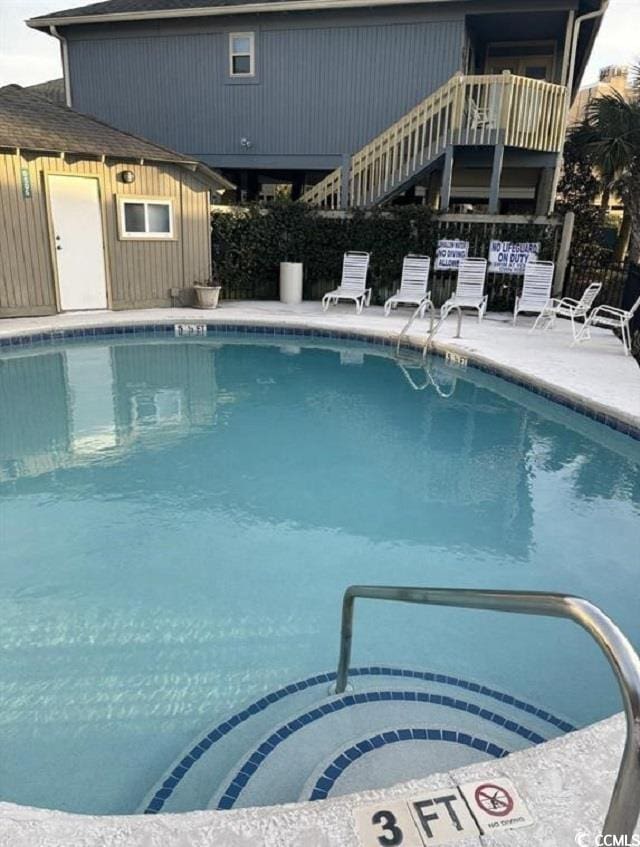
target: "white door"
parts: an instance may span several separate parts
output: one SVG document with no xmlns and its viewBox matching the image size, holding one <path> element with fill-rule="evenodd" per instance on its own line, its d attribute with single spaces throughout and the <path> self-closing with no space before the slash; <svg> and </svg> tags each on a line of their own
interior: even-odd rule
<svg viewBox="0 0 640 847">
<path fill-rule="evenodd" d="M 97 179 L 71 176 L 50 175 L 48 179 L 55 251 L 57 263 L 61 310 L 105 309 L 107 305 L 106 281 L 102 224 L 98 183 Z"/>
</svg>

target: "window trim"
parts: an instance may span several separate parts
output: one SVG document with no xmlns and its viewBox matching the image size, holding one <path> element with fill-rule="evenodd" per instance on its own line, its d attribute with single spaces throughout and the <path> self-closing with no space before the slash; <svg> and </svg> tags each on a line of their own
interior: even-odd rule
<svg viewBox="0 0 640 847">
<path fill-rule="evenodd" d="M 162 241 L 172 241 L 177 240 L 175 234 L 173 202 L 172 198 L 135 195 L 135 194 L 117 195 L 118 209 L 118 231 L 119 239 L 137 241 L 143 240 Z M 169 208 L 169 232 L 148 232 L 148 205 L 163 205 Z M 145 232 L 130 232 L 126 229 L 125 206 L 132 203 L 144 205 Z"/>
<path fill-rule="evenodd" d="M 229 77 L 232 79 L 247 79 L 254 78 L 256 74 L 255 63 L 256 42 L 255 31 L 246 31 L 242 32 L 229 32 L 228 43 L 229 67 Z M 249 55 L 250 65 L 250 71 L 246 73 L 240 73 L 234 72 L 233 65 L 234 56 L 246 56 Z M 249 53 L 244 53 L 234 52 L 233 45 L 234 39 L 242 37 L 249 39 Z"/>
</svg>

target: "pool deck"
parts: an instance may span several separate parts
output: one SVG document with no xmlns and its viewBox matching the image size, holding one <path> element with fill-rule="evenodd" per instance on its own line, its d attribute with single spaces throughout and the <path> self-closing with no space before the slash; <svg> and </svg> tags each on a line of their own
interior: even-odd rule
<svg viewBox="0 0 640 847">
<path fill-rule="evenodd" d="M 624 740 L 624 720 L 620 714 L 604 722 L 510 756 L 389 788 L 317 802 L 267 808 L 193 812 L 177 815 L 90 817 L 0 803 L 0 845 L 15 847 L 66 847 L 70 844 L 178 847 L 219 843 L 225 847 L 370 847 L 376 840 L 365 842 L 358 833 L 353 810 L 378 802 L 382 808 L 399 800 L 418 799 L 434 789 L 449 788 L 475 780 L 508 776 L 524 800 L 533 819 L 533 825 L 455 840 L 462 847 L 509 845 L 513 847 L 592 847 L 601 829 L 616 774 Z M 455 339 L 456 317 L 449 318 L 435 340 L 439 352 L 454 351 L 479 363 L 496 367 L 501 373 L 588 405 L 637 429 L 640 425 L 640 369 L 634 359 L 623 356 L 621 343 L 609 332 L 595 330 L 592 342 L 573 348 L 568 323 L 560 322 L 552 332 L 529 333 L 532 321 L 524 317 L 515 329 L 506 315 L 489 315 L 481 325 L 471 316 L 464 316 L 461 339 Z M 78 328 L 183 323 L 256 325 L 329 330 L 395 339 L 408 318 L 408 311 L 385 318 L 380 308 L 372 307 L 359 317 L 352 307 L 340 306 L 323 315 L 318 302 L 289 307 L 276 302 L 224 302 L 218 310 L 169 309 L 69 314 L 49 317 L 0 320 L 0 339 Z M 416 343 L 424 341 L 428 322 L 415 323 L 409 338 Z M 420 843 L 405 839 L 406 847 Z"/>
<path fill-rule="evenodd" d="M 611 793 L 623 745 L 624 723 L 621 714 L 592 727 L 508 756 L 381 790 L 353 794 L 330 800 L 284 806 L 143 816 L 83 816 L 0 803 L 0 844 L 7 847 L 62 847 L 77 843 L 87 847 L 151 847 L 195 847 L 199 845 L 219 845 L 223 847 L 374 847 L 376 839 L 364 841 L 358 831 L 354 814 L 361 807 L 398 810 L 398 803 L 422 799 L 443 788 L 448 796 L 456 785 L 507 777 L 517 790 L 534 822 L 530 825 L 455 840 L 457 847 L 588 847 L 596 847 Z M 403 841 L 405 847 L 417 847 L 416 833 Z M 451 842 L 431 841 L 434 845 Z"/>
<path fill-rule="evenodd" d="M 504 375 L 527 382 L 540 389 L 554 392 L 579 406 L 583 404 L 636 428 L 640 428 L 640 368 L 632 357 L 623 355 L 621 342 L 610 331 L 594 329 L 592 340 L 577 346 L 571 346 L 572 338 L 568 321 L 559 320 L 552 331 L 530 333 L 533 319 L 522 316 L 515 328 L 508 315 L 489 313 L 481 324 L 472 314 L 465 314 L 460 339 L 455 338 L 457 317 L 450 316 L 436 337 L 434 347 L 441 352 L 455 351 L 481 364 L 496 368 Z M 72 313 L 47 317 L 1 319 L 0 324 L 0 339 L 78 328 L 175 323 L 239 324 L 328 330 L 396 339 L 411 312 L 404 309 L 386 318 L 381 307 L 371 307 L 358 316 L 352 306 L 342 304 L 323 314 L 318 302 L 307 302 L 292 306 L 273 301 L 228 301 L 215 310 L 197 310 L 191 308 Z M 415 322 L 407 339 L 417 344 L 424 343 L 428 327 L 427 319 Z"/>
</svg>

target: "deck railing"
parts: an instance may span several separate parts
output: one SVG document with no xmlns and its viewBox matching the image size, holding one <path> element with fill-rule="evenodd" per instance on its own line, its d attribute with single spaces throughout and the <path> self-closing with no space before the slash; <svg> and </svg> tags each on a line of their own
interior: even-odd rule
<svg viewBox="0 0 640 847">
<path fill-rule="evenodd" d="M 562 149 L 565 127 L 566 87 L 518 76 L 506 72 L 500 75 L 455 76 L 350 157 L 347 205 L 351 207 L 366 207 L 386 199 L 432 162 L 443 154 L 449 145 L 503 145 L 536 151 L 558 152 Z M 335 209 L 343 206 L 342 168 L 338 168 L 303 195 L 302 200 L 320 207 Z"/>
</svg>

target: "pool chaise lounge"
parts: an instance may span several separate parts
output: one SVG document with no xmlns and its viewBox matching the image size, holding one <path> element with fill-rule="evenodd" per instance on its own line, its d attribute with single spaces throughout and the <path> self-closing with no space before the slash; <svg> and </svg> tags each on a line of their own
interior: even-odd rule
<svg viewBox="0 0 640 847">
<path fill-rule="evenodd" d="M 322 300 L 322 311 L 327 311 L 330 305 L 335 305 L 340 301 L 351 301 L 355 303 L 357 315 L 361 313 L 364 307 L 370 304 L 372 289 L 366 287 L 370 258 L 370 254 L 365 252 L 348 252 L 344 254 L 341 283 L 338 288 L 325 294 Z"/>
<path fill-rule="evenodd" d="M 482 321 L 487 309 L 488 297 L 485 293 L 487 266 L 487 260 L 483 258 L 467 258 L 460 261 L 457 275 L 456 292 L 442 306 L 440 312 L 442 318 L 446 318 L 450 311 L 455 308 L 475 310 L 478 314 L 478 321 Z"/>
<path fill-rule="evenodd" d="M 428 289 L 431 260 L 429 256 L 409 254 L 404 258 L 400 286 L 396 293 L 387 299 L 384 305 L 385 316 L 387 316 L 400 305 L 412 305 L 421 309 L 419 315 L 423 318 L 427 304 L 430 299 L 431 293 Z"/>
<path fill-rule="evenodd" d="M 544 310 L 548 303 L 551 295 L 555 266 L 554 262 L 546 261 L 531 260 L 526 263 L 522 291 L 520 295 L 516 297 L 514 311 L 513 322 L 515 326 L 519 313 L 539 314 Z"/>
</svg>

